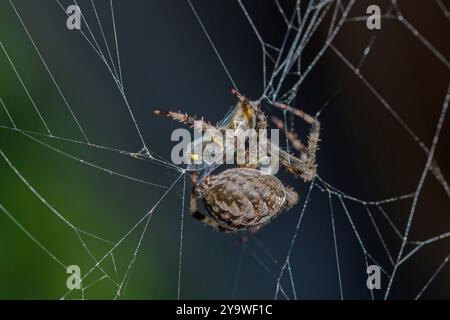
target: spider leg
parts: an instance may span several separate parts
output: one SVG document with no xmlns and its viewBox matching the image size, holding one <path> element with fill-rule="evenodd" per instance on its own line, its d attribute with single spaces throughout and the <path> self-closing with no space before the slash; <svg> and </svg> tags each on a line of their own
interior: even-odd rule
<svg viewBox="0 0 450 320">
<path fill-rule="evenodd" d="M 224 226 L 219 225 L 215 220 L 210 217 L 205 215 L 198 211 L 194 211 L 196 212 L 191 212 L 191 217 L 205 224 L 210 226 L 219 231 L 225 233 L 232 233 L 233 231 L 223 227 Z"/>
<path fill-rule="evenodd" d="M 302 110 L 289 106 L 285 104 L 280 103 L 276 102 L 278 103 L 274 103 L 274 106 L 282 110 L 285 110 L 292 113 L 297 116 L 301 118 L 309 124 L 313 125 L 314 123 L 318 123 L 317 119 L 314 117 L 309 115 Z"/>
<path fill-rule="evenodd" d="M 165 116 L 170 118 L 173 120 L 189 126 L 189 127 L 196 128 L 195 123 L 197 123 L 201 125 L 201 131 L 205 131 L 209 129 L 218 129 L 211 124 L 212 123 L 206 122 L 205 122 L 203 118 L 199 120 L 194 116 L 190 116 L 186 113 L 181 113 L 179 110 L 178 112 L 170 111 L 154 110 L 154 115 L 161 116 Z"/>
<path fill-rule="evenodd" d="M 249 103 L 246 97 L 236 90 L 237 89 L 232 88 L 231 91 L 232 94 L 236 96 L 241 103 L 247 104 Z"/>
<path fill-rule="evenodd" d="M 263 130 L 267 128 L 267 121 L 266 116 L 263 111 L 262 111 L 260 106 L 257 106 L 255 113 L 256 111 L 257 123 L 256 130 Z"/>
<path fill-rule="evenodd" d="M 198 173 L 196 172 L 192 172 L 191 175 L 191 179 L 192 185 L 190 201 L 190 211 L 191 215 L 195 212 L 197 212 L 196 190 L 198 179 Z"/>
<path fill-rule="evenodd" d="M 287 137 L 288 139 L 291 143 L 293 147 L 296 151 L 301 152 L 305 149 L 305 146 L 297 134 L 293 131 L 289 129 L 287 131 Z M 284 123 L 282 120 L 275 116 L 272 116 L 271 119 L 272 122 L 278 129 L 283 131 L 286 130 Z"/>
<path fill-rule="evenodd" d="M 228 229 L 227 229 L 218 224 L 215 220 L 210 217 L 203 214 L 197 209 L 196 193 L 196 189 L 198 180 L 198 174 L 194 171 L 191 175 L 192 186 L 190 204 L 190 211 L 191 217 L 207 225 L 208 225 L 221 232 L 227 233 L 231 233 L 233 231 Z"/>
<path fill-rule="evenodd" d="M 316 159 L 316 153 L 318 149 L 318 145 L 320 140 L 320 123 L 317 118 L 309 115 L 303 111 L 281 103 L 275 103 L 274 105 L 280 109 L 288 111 L 301 118 L 306 122 L 311 125 L 311 129 L 308 138 L 306 146 L 301 152 L 299 162 L 300 160 L 300 164 L 299 168 L 290 169 L 295 173 L 298 174 L 306 181 L 311 181 L 316 175 L 317 168 Z"/>
<path fill-rule="evenodd" d="M 283 208 L 285 210 L 287 210 L 291 208 L 297 204 L 299 200 L 299 196 L 297 192 L 296 192 L 294 188 L 288 185 L 285 185 L 286 197 L 286 199 Z"/>
</svg>

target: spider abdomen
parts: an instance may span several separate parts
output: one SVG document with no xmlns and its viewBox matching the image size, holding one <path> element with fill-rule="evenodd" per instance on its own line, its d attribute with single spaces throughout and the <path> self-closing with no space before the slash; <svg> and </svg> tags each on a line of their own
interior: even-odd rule
<svg viewBox="0 0 450 320">
<path fill-rule="evenodd" d="M 198 191 L 205 205 L 212 217 L 219 224 L 227 229 L 236 230 L 246 229 L 265 224 L 276 214 L 283 209 L 286 199 L 286 189 L 279 179 L 271 175 L 263 175 L 259 170 L 247 168 L 233 168 L 225 171 L 217 175 L 209 176 L 203 183 L 198 186 Z"/>
</svg>

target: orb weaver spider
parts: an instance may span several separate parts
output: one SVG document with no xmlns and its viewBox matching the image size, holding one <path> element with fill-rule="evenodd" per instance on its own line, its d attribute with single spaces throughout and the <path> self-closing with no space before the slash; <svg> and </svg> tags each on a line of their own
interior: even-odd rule
<svg viewBox="0 0 450 320">
<path fill-rule="evenodd" d="M 287 210 L 296 205 L 299 199 L 298 193 L 291 187 L 282 183 L 279 179 L 272 175 L 265 175 L 247 163 L 214 175 L 210 174 L 200 180 L 198 171 L 191 171 L 192 190 L 191 195 L 190 213 L 192 217 L 222 232 L 250 231 L 255 232 L 276 217 L 283 211 Z M 275 107 L 293 114 L 312 126 L 305 146 L 295 132 L 289 131 L 287 136 L 295 150 L 300 153 L 298 157 L 280 149 L 277 150 L 281 165 L 294 175 L 302 178 L 305 182 L 313 180 L 317 175 L 316 153 L 318 148 L 320 129 L 320 124 L 318 120 L 300 110 L 281 103 L 274 103 Z M 228 120 L 216 126 L 204 121 L 180 112 L 154 110 L 154 115 L 164 116 L 194 128 L 194 121 L 201 121 L 200 129 L 204 131 L 208 129 L 225 129 L 250 128 L 267 129 L 267 120 L 258 102 L 250 101 L 236 90 L 232 90 L 238 101 Z M 205 215 L 197 210 L 197 198 L 201 198 L 209 215 Z M 284 124 L 279 118 L 272 117 L 272 121 L 278 129 L 284 129 Z"/>
</svg>

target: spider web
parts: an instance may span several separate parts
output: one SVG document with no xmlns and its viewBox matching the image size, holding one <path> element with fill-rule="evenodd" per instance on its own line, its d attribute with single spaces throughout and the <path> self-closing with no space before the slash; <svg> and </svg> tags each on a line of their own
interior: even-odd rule
<svg viewBox="0 0 450 320">
<path fill-rule="evenodd" d="M 218 61 L 220 77 L 247 95 L 259 98 L 269 115 L 278 115 L 271 103 L 284 102 L 317 115 L 324 129 L 319 157 L 319 176 L 307 186 L 284 176 L 301 193 L 301 203 L 238 247 L 236 238 L 215 233 L 186 218 L 186 171 L 166 160 L 168 135 L 159 126 L 146 127 L 147 115 L 158 103 L 175 104 L 178 100 L 145 101 L 146 108 L 133 95 L 145 89 L 126 85 L 133 66 L 121 44 L 126 41 L 120 21 L 129 13 L 127 6 L 138 11 L 140 4 L 126 5 L 119 1 L 53 1 L 43 4 L 41 11 L 53 10 L 64 30 L 67 5 L 80 5 L 83 16 L 81 31 L 71 31 L 72 50 L 80 50 L 93 65 L 94 80 L 79 88 L 110 94 L 104 100 L 91 94 L 88 102 L 97 109 L 87 108 L 76 95 L 80 82 L 62 76 L 66 61 L 58 61 L 51 51 L 64 49 L 42 45 L 45 40 L 31 14 L 35 4 L 11 0 L 1 5 L 6 19 L 33 54 L 48 82 L 46 96 L 33 94 L 39 89 L 36 78 L 29 70 L 34 68 L 12 44 L 12 37 L 2 36 L 1 47 L 3 81 L 14 82 L 21 94 L 0 91 L 0 115 L 3 194 L 0 203 L 5 225 L 4 248 L 25 250 L 24 260 L 4 258 L 11 269 L 12 262 L 27 265 L 45 254 L 50 270 L 33 291 L 32 297 L 47 296 L 66 299 L 149 297 L 187 298 L 195 297 L 300 299 L 313 297 L 342 299 L 349 298 L 390 299 L 397 298 L 449 297 L 448 287 L 435 285 L 448 279 L 449 241 L 450 233 L 448 215 L 450 191 L 444 171 L 445 155 L 438 152 L 447 144 L 445 123 L 450 98 L 448 49 L 441 39 L 418 31 L 406 2 L 392 0 L 378 3 L 382 9 L 382 30 L 367 31 L 365 9 L 370 3 L 347 1 L 272 1 L 261 14 L 257 2 L 238 0 L 232 4 L 244 36 L 252 35 L 250 41 L 233 34 L 234 43 L 247 40 L 262 59 L 256 70 L 262 79 L 262 89 L 247 85 L 231 62 L 235 53 L 225 50 L 229 40 L 213 36 L 218 23 L 208 14 L 208 5 L 197 1 L 186 1 L 200 50 Z M 382 81 L 384 75 L 373 71 L 386 54 L 378 44 L 389 38 L 399 32 L 434 68 L 425 76 L 443 81 L 426 107 L 417 103 L 417 121 L 402 106 L 403 92 L 391 92 Z M 340 151 L 369 150 L 363 145 L 376 142 L 376 137 L 361 133 L 361 138 L 336 138 L 334 122 L 354 121 L 353 131 L 361 130 L 372 122 L 363 113 L 372 112 L 388 124 L 383 132 L 385 151 L 377 153 L 378 162 L 399 158 L 407 171 L 394 177 L 371 170 L 374 161 L 361 156 L 367 164 L 361 180 L 352 180 L 352 175 L 358 175 L 358 165 L 341 164 L 349 159 L 338 160 Z M 434 23 L 448 32 L 450 18 L 449 5 L 440 0 L 423 4 L 440 18 Z M 366 267 L 374 264 L 380 267 L 383 277 L 381 290 L 368 290 L 366 286 Z M 65 288 L 67 266 L 81 265 L 81 290 Z M 365 111 L 359 100 L 349 112 L 340 99 L 349 94 L 357 96 L 359 90 L 367 93 L 362 99 L 376 111 Z M 317 100 L 305 94 L 317 87 L 329 68 L 339 78 L 320 88 Z M 282 115 L 286 130 L 294 130 L 304 137 L 300 123 L 285 111 Z M 217 100 L 213 115 L 226 114 L 225 103 Z M 30 273 L 38 279 L 44 271 L 18 268 L 17 273 Z M 11 230 L 21 230 L 31 242 L 7 241 L 21 237 Z M 82 196 L 94 198 L 87 207 L 77 203 Z M 178 10 L 165 11 L 155 4 L 155 10 L 168 14 L 180 14 Z M 336 175 L 333 166 L 342 166 L 343 175 Z M 108 118 L 107 113 L 114 113 L 121 123 Z M 341 139 L 344 149 L 332 144 Z M 372 189 L 372 184 L 382 183 L 384 187 Z M 406 83 L 402 90 L 413 91 Z M 285 150 L 292 151 L 286 139 Z"/>
</svg>

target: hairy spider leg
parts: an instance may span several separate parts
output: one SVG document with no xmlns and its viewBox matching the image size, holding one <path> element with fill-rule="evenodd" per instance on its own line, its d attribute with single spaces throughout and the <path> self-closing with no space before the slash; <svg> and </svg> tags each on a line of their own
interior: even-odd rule
<svg viewBox="0 0 450 320">
<path fill-rule="evenodd" d="M 285 132 L 287 132 L 287 137 L 292 146 L 297 152 L 301 153 L 305 148 L 305 146 L 298 135 L 293 131 L 289 129 Z M 286 130 L 284 123 L 282 120 L 275 116 L 271 116 L 271 121 L 279 130 L 284 131 Z"/>
<path fill-rule="evenodd" d="M 311 181 L 316 175 L 317 164 L 316 163 L 316 153 L 318 149 L 318 145 L 320 140 L 320 123 L 317 118 L 309 115 L 302 110 L 280 103 L 275 103 L 274 105 L 282 110 L 285 110 L 292 113 L 298 117 L 302 118 L 305 122 L 311 125 L 311 129 L 308 137 L 306 146 L 300 152 L 300 168 L 290 168 L 294 173 L 299 174 L 306 181 Z"/>
</svg>

